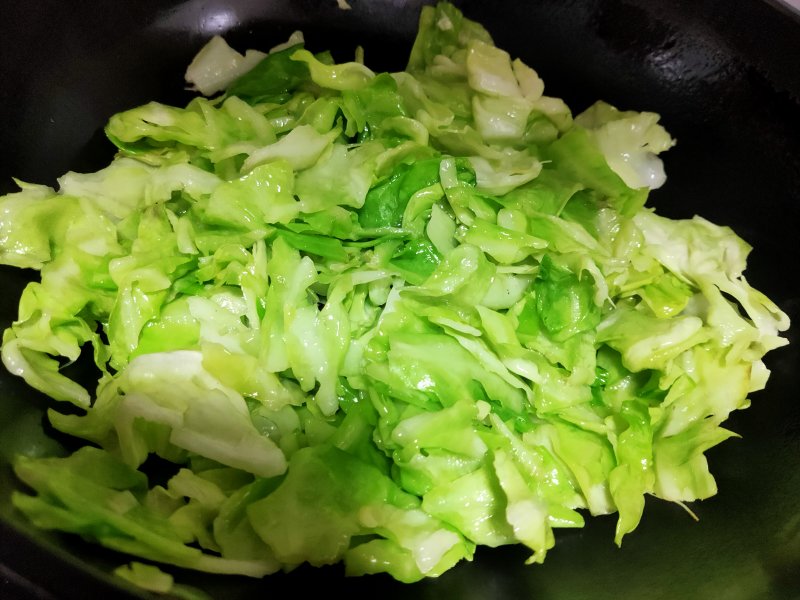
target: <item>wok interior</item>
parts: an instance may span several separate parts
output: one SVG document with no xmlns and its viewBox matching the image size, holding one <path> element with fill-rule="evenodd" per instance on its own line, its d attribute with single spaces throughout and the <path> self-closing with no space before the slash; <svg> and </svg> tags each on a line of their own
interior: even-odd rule
<svg viewBox="0 0 800 600">
<path fill-rule="evenodd" d="M 668 184 L 651 195 L 650 205 L 670 218 L 699 215 L 731 227 L 755 248 L 745 275 L 797 321 L 799 289 L 794 275 L 800 198 L 800 79 L 790 57 L 800 56 L 799 20 L 763 2 L 736 3 L 720 15 L 712 1 L 679 6 L 668 2 L 552 2 L 458 2 L 465 14 L 485 25 L 499 45 L 537 69 L 551 95 L 564 97 L 575 113 L 600 97 L 622 108 L 657 111 L 678 145 L 664 155 Z M 525 552 L 518 548 L 481 549 L 472 563 L 463 563 L 440 578 L 408 587 L 382 576 L 344 580 L 338 568 L 305 568 L 264 581 L 230 580 L 186 572 L 178 578 L 220 597 L 243 598 L 271 592 L 312 590 L 320 584 L 342 593 L 380 593 L 384 597 L 532 597 L 536 598 L 723 597 L 726 590 L 745 598 L 766 594 L 787 599 L 800 585 L 800 534 L 796 498 L 799 488 L 800 411 L 795 402 L 798 358 L 796 336 L 790 329 L 790 345 L 766 359 L 773 373 L 767 390 L 753 395 L 753 407 L 732 417 L 727 426 L 741 435 L 708 453 L 721 493 L 691 508 L 701 519 L 696 524 L 677 506 L 649 501 L 641 526 L 618 551 L 613 544 L 613 518 L 591 519 L 584 530 L 559 532 L 557 545 L 543 566 L 524 566 Z M 114 152 L 100 130 L 110 114 L 154 99 L 183 105 L 191 97 L 182 87 L 183 68 L 208 36 L 220 32 L 236 48 L 267 48 L 301 28 L 312 50 L 332 49 L 335 57 L 348 58 L 357 44 L 363 44 L 367 63 L 375 70 L 402 69 L 415 31 L 420 2 L 352 2 L 352 11 L 341 11 L 333 1 L 221 2 L 159 2 L 150 0 L 113 7 L 97 1 L 71 6 L 53 1 L 10 5 L 0 39 L 0 73 L 6 84 L 0 92 L 0 120 L 6 142 L 0 146 L 0 192 L 15 189 L 11 177 L 48 185 L 67 170 L 94 170 L 104 165 Z M 18 435 L 0 435 L 2 535 L 2 559 L 13 571 L 66 598 L 88 589 L 109 590 L 108 570 L 126 560 L 70 537 L 35 531 L 10 509 L 9 494 L 18 485 L 7 466 Z M 25 439 L 47 453 L 53 444 L 41 425 L 47 401 L 5 372 L 0 377 L 0 429 L 26 432 Z M 30 275 L 3 267 L 2 326 L 14 319 L 19 293 Z"/>
</svg>

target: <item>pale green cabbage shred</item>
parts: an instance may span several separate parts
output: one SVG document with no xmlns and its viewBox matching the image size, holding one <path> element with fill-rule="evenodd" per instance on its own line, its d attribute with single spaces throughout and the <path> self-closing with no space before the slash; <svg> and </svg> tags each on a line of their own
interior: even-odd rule
<svg viewBox="0 0 800 600">
<path fill-rule="evenodd" d="M 18 457 L 14 471 L 33 493 L 14 492 L 13 502 L 36 526 L 66 531 L 153 563 L 258 577 L 299 566 L 342 563 L 348 576 L 384 572 L 405 583 L 436 576 L 472 556 L 477 546 L 525 545 L 537 564 L 554 545 L 556 528 L 583 527 L 585 516 L 617 513 L 616 544 L 637 527 L 648 495 L 683 504 L 718 492 L 703 452 L 734 434 L 720 425 L 768 380 L 763 355 L 786 343 L 787 315 L 742 277 L 750 247 L 730 230 L 701 219 L 669 220 L 645 206 L 649 190 L 665 183 L 660 154 L 674 144 L 654 113 L 621 111 L 601 101 L 575 117 L 562 99 L 544 96 L 544 84 L 532 68 L 495 46 L 488 32 L 448 3 L 424 7 L 406 71 L 376 74 L 360 60 L 335 63 L 330 54 L 307 51 L 302 33 L 268 52 L 239 53 L 215 36 L 187 69 L 187 82 L 202 93 L 183 108 L 153 102 L 112 116 L 105 131 L 119 151 L 109 166 L 95 173 L 63 175 L 57 189 L 20 182 L 21 191 L 0 198 L 0 261 L 41 273 L 22 293 L 18 318 L 3 334 L 2 362 L 31 386 L 58 401 L 47 416 L 54 429 L 87 442 L 68 457 Z M 149 565 L 135 563 L 117 573 L 154 591 L 169 591 L 173 578 Z M 88 350 L 99 372 L 96 390 L 69 378 L 64 366 Z M 159 484 L 139 469 L 154 454 L 175 466 Z"/>
</svg>

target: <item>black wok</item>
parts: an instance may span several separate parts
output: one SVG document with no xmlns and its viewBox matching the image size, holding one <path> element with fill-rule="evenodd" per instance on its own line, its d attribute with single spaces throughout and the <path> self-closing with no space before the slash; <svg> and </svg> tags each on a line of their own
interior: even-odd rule
<svg viewBox="0 0 800 600">
<path fill-rule="evenodd" d="M 746 276 L 776 302 L 800 324 L 800 274 L 797 267 L 800 206 L 800 14 L 784 5 L 762 0 L 467 0 L 457 3 L 468 16 L 486 25 L 498 44 L 539 71 L 550 95 L 563 97 L 576 113 L 598 98 L 627 109 L 656 111 L 679 144 L 664 156 L 668 184 L 651 195 L 650 204 L 669 217 L 701 216 L 731 227 L 754 247 Z M 214 577 L 175 569 L 177 582 L 201 588 L 216 598 L 303 597 L 315 590 L 338 597 L 372 594 L 379 598 L 682 599 L 800 599 L 800 365 L 796 324 L 788 334 L 791 344 L 766 357 L 773 374 L 766 390 L 753 395 L 753 407 L 734 415 L 727 425 L 743 437 L 727 441 L 707 454 L 720 491 L 716 497 L 691 506 L 700 519 L 696 523 L 679 506 L 649 498 L 642 523 L 619 550 L 613 543 L 614 517 L 590 518 L 584 530 L 561 531 L 543 566 L 525 566 L 522 548 L 485 549 L 437 579 L 406 586 L 381 575 L 346 580 L 337 567 L 299 570 L 261 580 Z M 340 11 L 335 0 L 146 0 L 134 2 L 36 0 L 4 3 L 0 34 L 0 194 L 14 190 L 13 178 L 50 185 L 67 170 L 97 170 L 114 154 L 100 129 L 112 113 L 154 99 L 183 105 L 190 98 L 182 83 L 183 68 L 207 38 L 219 32 L 236 48 L 269 48 L 297 28 L 304 30 L 309 46 L 350 56 L 356 44 L 364 45 L 368 64 L 376 70 L 402 70 L 416 29 L 420 0 L 351 0 L 352 11 Z M 28 450 L 47 452 L 54 443 L 41 428 L 47 400 L 4 371 L 0 375 L 0 598 L 126 597 L 138 594 L 108 574 L 126 558 L 83 543 L 74 537 L 36 531 L 10 507 L 10 492 L 19 486 L 9 467 L 9 456 L 24 437 Z M 18 295 L 30 274 L 2 267 L 0 305 L 3 329 L 15 318 Z"/>
</svg>

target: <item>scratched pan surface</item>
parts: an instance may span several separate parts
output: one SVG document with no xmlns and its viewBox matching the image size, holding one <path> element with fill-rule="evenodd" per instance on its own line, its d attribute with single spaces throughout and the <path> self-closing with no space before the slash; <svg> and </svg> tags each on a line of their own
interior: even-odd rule
<svg viewBox="0 0 800 600">
<path fill-rule="evenodd" d="M 799 257 L 800 191 L 800 16 L 779 4 L 756 0 L 494 0 L 456 3 L 493 33 L 496 43 L 540 71 L 550 95 L 564 97 L 576 113 L 600 97 L 622 108 L 657 111 L 679 144 L 665 155 L 668 184 L 652 194 L 650 203 L 668 217 L 689 217 L 696 213 L 731 227 L 755 247 L 746 275 L 800 324 Z M 643 522 L 619 550 L 613 543 L 614 517 L 588 519 L 585 530 L 561 531 L 543 566 L 524 566 L 525 552 L 519 548 L 486 549 L 437 579 L 404 586 L 384 576 L 345 579 L 338 568 L 305 569 L 260 580 L 222 578 L 178 571 L 178 581 L 206 590 L 213 598 L 238 599 L 294 594 L 301 598 L 320 588 L 328 594 L 390 598 L 578 600 L 585 599 L 800 599 L 800 339 L 790 330 L 791 345 L 767 356 L 773 375 L 767 390 L 754 395 L 752 407 L 734 416 L 727 424 L 740 435 L 707 453 L 719 486 L 718 496 L 692 506 L 699 523 L 677 506 L 648 498 Z M 330 49 L 346 58 L 360 42 L 373 69 L 403 69 L 415 30 L 420 0 L 351 0 L 352 11 L 340 11 L 334 0 L 205 0 L 129 2 L 36 0 L 5 4 L 0 29 L 0 194 L 13 190 L 12 177 L 48 185 L 67 170 L 96 170 L 111 158 L 113 151 L 100 132 L 110 114 L 153 99 L 176 103 L 189 101 L 181 81 L 184 67 L 209 35 L 223 32 L 234 46 L 268 48 L 299 27 L 314 50 Z M 10 508 L 9 493 L 18 486 L 8 466 L 8 456 L 18 450 L 52 451 L 58 442 L 47 437 L 41 426 L 46 400 L 3 371 L 0 375 L 0 598 L 132 597 L 138 593 L 115 582 L 107 573 L 124 559 L 71 537 L 34 531 Z M 28 275 L 0 268 L 0 327 L 14 319 L 18 295 Z"/>
</svg>

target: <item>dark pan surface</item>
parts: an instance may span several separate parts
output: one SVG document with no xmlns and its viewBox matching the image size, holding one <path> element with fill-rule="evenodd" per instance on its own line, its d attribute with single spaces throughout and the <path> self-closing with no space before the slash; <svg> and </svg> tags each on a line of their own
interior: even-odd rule
<svg viewBox="0 0 800 600">
<path fill-rule="evenodd" d="M 178 581 L 204 589 L 215 598 L 304 597 L 321 588 L 325 594 L 393 598 L 665 599 L 800 599 L 800 342 L 796 333 L 800 318 L 799 252 L 800 206 L 800 16 L 779 4 L 757 0 L 469 0 L 457 3 L 469 17 L 484 23 L 499 45 L 537 69 L 550 95 L 563 97 L 576 113 L 598 98 L 623 108 L 656 111 L 679 144 L 665 155 L 667 185 L 651 195 L 650 205 L 669 217 L 701 216 L 731 227 L 755 248 L 749 260 L 748 281 L 774 299 L 796 324 L 788 334 L 790 345 L 766 356 L 773 374 L 766 390 L 753 395 L 753 407 L 733 416 L 727 426 L 741 435 L 707 453 L 720 494 L 691 508 L 700 519 L 695 523 L 680 507 L 649 498 L 642 523 L 619 550 L 613 543 L 614 517 L 588 519 L 585 530 L 557 532 L 557 543 L 542 566 L 524 566 L 526 553 L 520 548 L 481 550 L 472 563 L 462 563 L 438 579 L 407 586 L 382 576 L 345 580 L 337 568 L 305 569 L 261 580 L 225 579 L 175 570 Z M 108 162 L 114 151 L 100 131 L 110 114 L 153 99 L 182 104 L 190 98 L 182 88 L 182 72 L 208 36 L 221 32 L 238 49 L 271 47 L 299 27 L 311 47 L 348 57 L 357 43 L 365 47 L 367 64 L 376 70 L 403 68 L 416 27 L 420 0 L 352 0 L 353 11 L 341 11 L 334 0 L 144 0 L 129 2 L 36 0 L 4 3 L 0 32 L 0 192 L 13 191 L 12 177 L 48 185 L 67 170 L 96 170 Z M 53 446 L 40 425 L 46 400 L 3 371 L 0 375 L 0 598 L 125 597 L 133 593 L 106 574 L 125 559 L 68 537 L 35 531 L 10 508 L 9 493 L 17 486 L 7 462 L 22 437 L 30 448 L 46 452 Z M 26 274 L 2 267 L 0 305 L 3 329 L 13 318 Z"/>
</svg>

